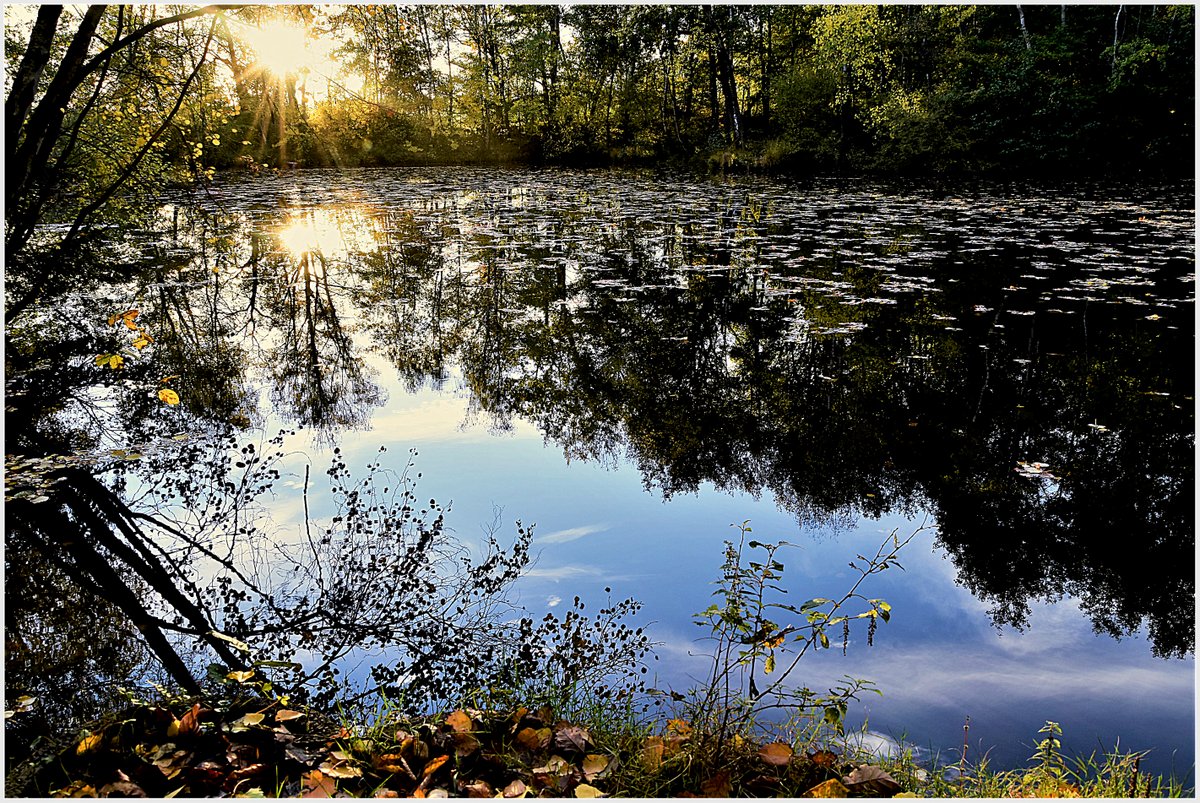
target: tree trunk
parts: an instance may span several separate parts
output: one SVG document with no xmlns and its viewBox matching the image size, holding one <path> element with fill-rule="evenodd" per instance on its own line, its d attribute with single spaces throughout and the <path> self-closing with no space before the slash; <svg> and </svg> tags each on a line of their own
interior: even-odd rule
<svg viewBox="0 0 1200 803">
<path fill-rule="evenodd" d="M 1018 15 L 1020 29 L 1026 50 L 1031 50 L 1031 40 L 1026 25 L 1025 17 L 1022 6 L 1018 4 L 1016 8 Z"/>
<path fill-rule="evenodd" d="M 20 129 L 29 114 L 40 78 L 49 60 L 52 41 L 63 6 L 41 5 L 27 47 L 13 80 L 12 88 L 5 104 L 5 131 L 8 143 L 13 144 L 17 142 Z"/>
</svg>

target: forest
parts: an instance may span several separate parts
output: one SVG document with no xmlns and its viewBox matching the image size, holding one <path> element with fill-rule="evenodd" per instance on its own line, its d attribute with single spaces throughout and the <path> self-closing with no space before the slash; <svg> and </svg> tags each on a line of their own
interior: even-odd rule
<svg viewBox="0 0 1200 803">
<path fill-rule="evenodd" d="M 1016 6 L 586 5 L 396 5 L 233 7 L 174 12 L 170 6 L 92 7 L 87 12 L 43 10 L 31 31 L 28 21 L 6 21 L 8 155 L 39 151 L 25 129 L 66 135 L 51 159 L 59 169 L 128 156 L 149 145 L 142 162 L 167 161 L 199 174 L 210 168 L 269 165 L 338 166 L 479 162 L 586 164 L 684 162 L 810 172 L 959 173 L 1073 173 L 1192 172 L 1194 10 L 1193 6 Z M 29 119 L 39 81 L 51 82 L 42 116 Z"/>
</svg>

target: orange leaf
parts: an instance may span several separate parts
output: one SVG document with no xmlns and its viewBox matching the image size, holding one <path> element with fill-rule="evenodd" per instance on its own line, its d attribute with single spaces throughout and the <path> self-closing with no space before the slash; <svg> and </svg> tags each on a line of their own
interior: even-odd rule
<svg viewBox="0 0 1200 803">
<path fill-rule="evenodd" d="M 546 747 L 549 743 L 552 736 L 552 732 L 550 728 L 546 727 L 537 729 L 530 727 L 526 727 L 517 734 L 517 742 L 522 746 L 529 750 L 538 750 Z"/>
<path fill-rule="evenodd" d="M 455 732 L 467 732 L 472 730 L 473 724 L 470 716 L 460 709 L 455 711 L 447 717 L 446 722 Z"/>
<path fill-rule="evenodd" d="M 180 735 L 192 733 L 199 732 L 199 716 L 201 708 L 200 704 L 196 703 L 180 720 L 179 731 Z"/>
<path fill-rule="evenodd" d="M 807 758 L 815 764 L 819 766 L 828 768 L 833 766 L 838 756 L 834 752 L 827 750 L 821 750 L 807 753 Z"/>
<path fill-rule="evenodd" d="M 326 798 L 333 797 L 336 789 L 336 783 L 333 778 L 327 776 L 319 770 L 313 770 L 302 775 L 302 797 L 309 798 Z"/>
<path fill-rule="evenodd" d="M 786 766 L 790 761 L 793 755 L 793 751 L 790 745 L 780 742 L 775 742 L 764 746 L 759 751 L 759 756 L 764 762 L 773 766 Z"/>
<path fill-rule="evenodd" d="M 670 719 L 667 723 L 667 731 L 682 736 L 689 736 L 692 731 L 692 726 L 686 721 L 679 719 Z"/>
<path fill-rule="evenodd" d="M 422 774 L 426 779 L 443 766 L 449 759 L 449 755 L 443 755 L 432 759 L 426 764 Z"/>
<path fill-rule="evenodd" d="M 163 402 L 169 405 L 178 405 L 180 402 L 180 398 L 177 392 L 168 388 L 163 388 L 158 391 L 158 398 Z"/>
</svg>

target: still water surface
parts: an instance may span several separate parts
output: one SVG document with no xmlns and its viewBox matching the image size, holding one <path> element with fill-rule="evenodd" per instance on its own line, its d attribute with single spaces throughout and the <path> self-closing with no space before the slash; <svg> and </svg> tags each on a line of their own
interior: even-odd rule
<svg viewBox="0 0 1200 803">
<path fill-rule="evenodd" d="M 196 197 L 174 199 L 162 214 L 175 239 L 154 257 L 163 268 L 143 293 L 163 316 L 185 319 L 212 356 L 238 364 L 237 380 L 179 388 L 244 427 L 299 429 L 294 441 L 320 466 L 336 444 L 352 466 L 369 463 L 383 444 L 395 455 L 416 448 L 422 495 L 453 503 L 450 524 L 468 541 L 497 516 L 536 524 L 537 565 L 519 585 L 523 602 L 537 612 L 573 598 L 639 597 L 661 645 L 658 686 L 684 688 L 706 668 L 691 614 L 708 606 L 731 525 L 749 519 L 758 540 L 788 540 L 786 583 L 798 600 L 844 592 L 853 555 L 873 550 L 886 533 L 930 526 L 867 592 L 892 603 L 894 615 L 870 647 L 857 641 L 813 658 L 803 679 L 816 688 L 848 674 L 872 680 L 884 691 L 851 713 L 874 731 L 947 753 L 960 747 L 969 715 L 971 750 L 1005 765 L 1025 761 L 1044 719 L 1062 722 L 1068 749 L 1152 749 L 1151 769 L 1188 772 L 1194 760 L 1194 236 L 1192 187 L 998 186 L 945 189 L 855 181 L 710 181 L 636 173 L 443 168 L 305 172 L 263 177 L 227 176 Z M 301 516 L 298 500 L 280 497 L 281 515 Z"/>
</svg>

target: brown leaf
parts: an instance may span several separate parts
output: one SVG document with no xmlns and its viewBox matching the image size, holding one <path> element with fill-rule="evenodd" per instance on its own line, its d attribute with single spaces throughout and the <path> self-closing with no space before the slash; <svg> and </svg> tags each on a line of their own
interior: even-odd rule
<svg viewBox="0 0 1200 803">
<path fill-rule="evenodd" d="M 721 771 L 701 784 L 701 793 L 706 797 L 713 797 L 726 798 L 731 796 L 732 788 L 729 772 Z"/>
<path fill-rule="evenodd" d="M 759 751 L 760 758 L 766 763 L 772 766 L 782 767 L 787 765 L 790 761 L 793 755 L 793 750 L 790 745 L 780 742 L 775 742 L 763 746 Z"/>
<path fill-rule="evenodd" d="M 266 764 L 260 763 L 256 763 L 233 771 L 227 776 L 227 780 L 235 782 L 245 779 L 264 772 L 267 768 Z"/>
<path fill-rule="evenodd" d="M 529 712 L 528 708 L 521 706 L 508 718 L 513 724 L 510 733 L 515 733 L 520 726 L 521 722 Z"/>
<path fill-rule="evenodd" d="M 447 717 L 446 722 L 455 732 L 468 732 L 472 730 L 473 724 L 470 716 L 465 712 L 460 709 L 453 712 Z"/>
<path fill-rule="evenodd" d="M 311 772 L 305 773 L 301 776 L 302 797 L 309 798 L 328 798 L 333 797 L 336 789 L 336 783 L 334 779 L 326 775 L 319 770 L 312 770 Z"/>
<path fill-rule="evenodd" d="M 99 797 L 147 797 L 145 791 L 138 785 L 128 780 L 123 780 L 110 783 L 100 788 L 99 793 Z"/>
<path fill-rule="evenodd" d="M 462 758 L 470 755 L 480 748 L 480 743 L 476 738 L 469 733 L 461 732 L 457 732 L 453 734 L 456 756 Z"/>
<path fill-rule="evenodd" d="M 179 731 L 179 735 L 192 734 L 199 732 L 199 719 L 201 711 L 201 705 L 197 703 L 180 719 Z"/>
<path fill-rule="evenodd" d="M 400 793 L 394 790 L 385 788 L 381 788 L 374 793 L 373 797 L 378 798 L 397 798 L 401 797 Z"/>
<path fill-rule="evenodd" d="M 281 723 L 301 718 L 305 716 L 304 713 L 292 710 L 282 709 L 275 713 L 275 721 Z"/>
<path fill-rule="evenodd" d="M 846 787 L 855 795 L 878 797 L 889 797 L 902 790 L 902 786 L 884 770 L 879 767 L 870 765 L 860 765 L 846 777 L 842 779 Z"/>
<path fill-rule="evenodd" d="M 839 780 L 835 778 L 823 782 L 811 788 L 802 794 L 801 797 L 810 798 L 837 798 L 849 796 L 849 791 L 845 785 Z"/>
<path fill-rule="evenodd" d="M 577 798 L 601 798 L 605 796 L 603 792 L 597 788 L 585 783 L 581 783 L 574 789 L 574 796 Z"/>
<path fill-rule="evenodd" d="M 416 777 L 401 754 L 397 753 L 379 755 L 374 758 L 372 763 L 374 768 L 383 772 L 398 774 L 403 774 L 415 781 Z"/>
<path fill-rule="evenodd" d="M 517 742 L 523 747 L 529 750 L 538 750 L 543 749 L 548 746 L 553 734 L 550 728 L 546 727 L 535 729 L 531 727 L 526 727 L 517 734 Z"/>
<path fill-rule="evenodd" d="M 583 727 L 563 722 L 559 725 L 554 735 L 554 743 L 557 748 L 569 752 L 585 753 L 592 744 L 589 732 Z"/>
<path fill-rule="evenodd" d="M 594 754 L 588 754 L 581 763 L 581 768 L 586 779 L 590 781 L 605 774 L 608 768 L 609 760 L 606 756 Z"/>
<path fill-rule="evenodd" d="M 807 758 L 818 766 L 829 768 L 833 767 L 838 757 L 837 753 L 827 750 L 821 750 L 807 753 Z"/>
<path fill-rule="evenodd" d="M 526 796 L 528 792 L 528 786 L 520 779 L 515 779 L 506 786 L 502 793 L 504 798 L 521 798 Z"/>
<path fill-rule="evenodd" d="M 495 794 L 493 788 L 484 780 L 479 780 L 472 783 L 465 784 L 460 789 L 466 793 L 467 797 L 476 798 L 492 798 Z"/>
</svg>

